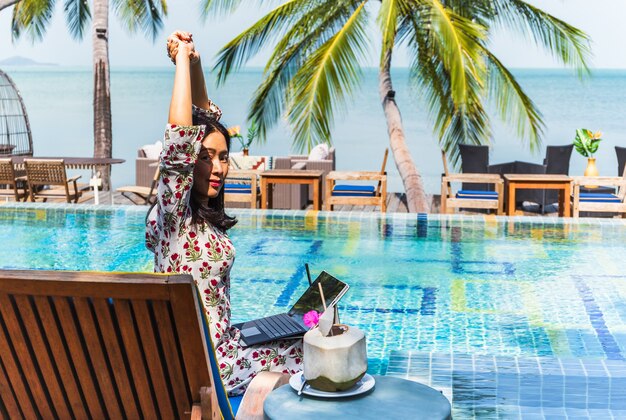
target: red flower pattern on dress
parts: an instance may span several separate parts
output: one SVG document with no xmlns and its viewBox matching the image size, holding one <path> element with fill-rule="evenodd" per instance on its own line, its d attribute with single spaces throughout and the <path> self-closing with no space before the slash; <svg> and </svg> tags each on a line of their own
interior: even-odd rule
<svg viewBox="0 0 626 420">
<path fill-rule="evenodd" d="M 231 316 L 230 293 L 230 271 L 235 260 L 236 252 L 227 234 L 209 224 L 192 227 L 190 223 L 189 193 L 193 184 L 193 165 L 197 158 L 204 135 L 202 126 L 184 126 L 168 125 L 165 134 L 165 146 L 161 156 L 161 172 L 157 192 L 157 204 L 149 216 L 146 226 L 146 246 L 155 253 L 155 272 L 184 272 L 192 275 L 201 293 L 203 305 L 210 323 L 209 328 L 220 366 L 220 376 L 230 394 L 242 394 L 250 380 L 260 371 L 269 370 L 294 374 L 301 369 L 302 353 L 301 340 L 288 340 L 243 348 L 239 340 L 240 331 L 230 325 Z M 184 136 L 179 135 L 184 131 Z"/>
</svg>

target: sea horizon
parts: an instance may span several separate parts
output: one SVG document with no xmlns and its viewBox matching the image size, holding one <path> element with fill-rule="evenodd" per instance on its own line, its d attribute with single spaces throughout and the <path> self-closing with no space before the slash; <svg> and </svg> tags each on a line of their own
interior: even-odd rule
<svg viewBox="0 0 626 420">
<path fill-rule="evenodd" d="M 542 163 L 546 145 L 567 144 L 572 142 L 577 128 L 587 128 L 605 133 L 596 157 L 601 175 L 617 176 L 617 163 L 613 146 L 626 144 L 626 125 L 622 121 L 626 106 L 617 93 L 626 89 L 626 69 L 592 69 L 592 73 L 581 82 L 573 70 L 552 68 L 517 68 L 511 70 L 520 84 L 542 112 L 546 127 L 539 152 L 534 154 L 517 138 L 512 128 L 502 125 L 497 117 L 491 112 L 493 130 L 490 160 L 492 164 L 518 160 Z M 92 66 L 37 65 L 2 65 L 1 69 L 12 78 L 24 99 L 33 134 L 34 154 L 41 156 L 93 156 L 92 86 Z M 111 94 L 113 118 L 113 157 L 127 160 L 124 164 L 113 166 L 113 187 L 135 183 L 134 162 L 139 146 L 160 140 L 166 122 L 173 77 L 173 66 L 111 66 Z M 336 112 L 332 140 L 336 150 L 337 170 L 379 170 L 384 150 L 389 144 L 386 123 L 378 96 L 377 67 L 365 67 L 361 88 L 347 104 L 344 113 Z M 443 167 L 436 137 L 432 132 L 432 124 L 417 92 L 409 85 L 408 68 L 393 68 L 392 74 L 397 101 L 402 114 L 407 144 L 429 194 L 438 194 Z M 207 75 L 209 95 L 223 110 L 225 125 L 241 125 L 244 130 L 248 103 L 262 76 L 262 67 L 247 67 L 231 75 L 226 85 L 216 88 L 213 78 Z M 291 137 L 287 125 L 282 122 L 268 132 L 268 140 L 265 144 L 253 143 L 250 153 L 254 155 L 284 156 L 299 152 L 291 148 Z M 387 169 L 389 173 L 389 191 L 400 192 L 404 190 L 391 154 Z M 587 160 L 574 152 L 571 159 L 570 175 L 582 175 Z M 238 143 L 234 141 L 232 151 L 240 150 Z"/>
</svg>

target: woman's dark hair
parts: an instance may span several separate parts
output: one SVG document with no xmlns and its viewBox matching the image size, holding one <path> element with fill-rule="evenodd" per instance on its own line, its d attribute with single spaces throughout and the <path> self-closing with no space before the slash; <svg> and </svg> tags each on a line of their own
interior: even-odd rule
<svg viewBox="0 0 626 420">
<path fill-rule="evenodd" d="M 192 223 L 195 224 L 209 223 L 223 231 L 232 228 L 237 222 L 236 218 L 226 215 L 224 208 L 224 185 L 215 198 L 209 198 L 207 205 L 203 205 L 197 195 L 192 188 L 190 192 L 190 206 L 192 213 Z M 218 132 L 223 135 L 226 140 L 227 149 L 230 151 L 231 139 L 227 129 L 221 123 L 214 119 L 200 116 L 194 113 L 193 120 L 193 125 L 205 125 L 205 137 L 212 133 Z"/>
</svg>

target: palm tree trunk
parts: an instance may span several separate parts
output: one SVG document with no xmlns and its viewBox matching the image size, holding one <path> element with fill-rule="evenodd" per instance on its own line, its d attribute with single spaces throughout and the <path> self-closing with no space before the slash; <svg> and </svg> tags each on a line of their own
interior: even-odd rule
<svg viewBox="0 0 626 420">
<path fill-rule="evenodd" d="M 94 114 L 94 158 L 112 158 L 112 134 L 110 88 L 110 76 L 108 50 L 108 18 L 109 4 L 108 0 L 94 0 L 93 27 L 93 53 L 94 75 L 94 100 L 93 104 Z M 110 189 L 110 166 L 101 167 L 102 187 L 106 190 Z"/>
<path fill-rule="evenodd" d="M 0 0 L 0 11 L 7 7 L 11 6 L 21 0 Z"/>
<path fill-rule="evenodd" d="M 406 194 L 408 208 L 409 212 L 429 213 L 430 207 L 425 192 L 422 179 L 414 163 L 409 150 L 406 144 L 405 139 L 400 111 L 394 98 L 395 93 L 392 86 L 390 71 L 392 51 L 386 51 L 379 74 L 379 90 L 380 96 L 387 123 L 391 149 L 400 176 L 403 182 Z"/>
</svg>

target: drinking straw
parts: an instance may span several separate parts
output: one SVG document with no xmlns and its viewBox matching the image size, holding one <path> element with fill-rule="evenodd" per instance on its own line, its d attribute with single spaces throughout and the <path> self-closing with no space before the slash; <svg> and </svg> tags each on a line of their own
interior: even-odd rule
<svg viewBox="0 0 626 420">
<path fill-rule="evenodd" d="M 310 287 L 312 284 L 311 276 L 308 263 L 305 263 L 305 267 L 308 281 Z"/>
<path fill-rule="evenodd" d="M 327 309 L 327 307 L 325 301 L 325 299 L 321 282 L 319 282 L 318 285 L 322 302 L 324 310 L 325 313 Z M 332 337 L 334 335 L 332 331 L 332 324 L 329 332 Z"/>
<path fill-rule="evenodd" d="M 320 281 L 318 284 L 318 285 L 322 302 L 324 310 L 325 312 L 327 308 L 326 306 L 324 294 L 323 289 Z"/>
</svg>

